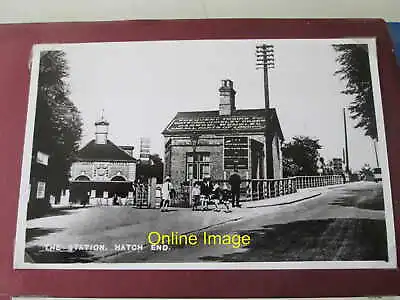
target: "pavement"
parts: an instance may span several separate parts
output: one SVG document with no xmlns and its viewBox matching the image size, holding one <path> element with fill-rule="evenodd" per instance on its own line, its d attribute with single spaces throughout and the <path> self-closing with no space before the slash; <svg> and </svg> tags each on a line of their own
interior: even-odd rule
<svg viewBox="0 0 400 300">
<path fill-rule="evenodd" d="M 119 255 L 124 251 L 116 250 L 116 245 L 134 244 L 147 246 L 147 233 L 155 231 L 162 233 L 178 232 L 184 234 L 207 230 L 228 223 L 263 215 L 272 207 L 277 207 L 285 205 L 289 205 L 316 197 L 328 189 L 328 187 L 320 188 L 306 189 L 284 196 L 256 201 L 242 202 L 242 208 L 233 208 L 231 212 L 218 211 L 193 211 L 189 208 L 170 208 L 170 212 L 162 213 L 156 209 L 140 209 L 129 207 L 90 207 L 67 210 L 59 215 L 29 220 L 27 224 L 27 231 L 28 241 L 26 245 L 28 249 L 43 249 L 47 245 L 58 245 L 65 249 L 72 245 L 105 245 L 105 249 L 101 251 L 87 251 L 92 257 L 96 259 Z"/>
<path fill-rule="evenodd" d="M 303 189 L 296 192 L 296 193 L 284 195 L 279 197 L 265 199 L 261 200 L 253 201 L 242 202 L 242 208 L 255 208 L 275 206 L 284 205 L 290 204 L 305 200 L 321 195 L 322 192 L 329 189 L 326 187 L 318 187 L 320 188 L 315 188 Z M 332 188 L 333 186 L 329 187 Z"/>
</svg>

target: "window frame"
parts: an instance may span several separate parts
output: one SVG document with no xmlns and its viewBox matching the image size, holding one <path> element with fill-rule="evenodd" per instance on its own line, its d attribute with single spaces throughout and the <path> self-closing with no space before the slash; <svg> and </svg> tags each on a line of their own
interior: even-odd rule
<svg viewBox="0 0 400 300">
<path fill-rule="evenodd" d="M 211 152 L 201 151 L 199 152 L 195 152 L 196 156 L 194 158 L 193 156 L 193 152 L 186 152 L 186 170 L 185 174 L 186 180 L 202 180 L 206 175 L 210 176 L 211 174 L 211 163 L 210 158 Z M 208 168 L 208 172 L 203 172 L 204 168 Z M 192 165 L 192 172 L 189 172 L 189 169 Z"/>
</svg>

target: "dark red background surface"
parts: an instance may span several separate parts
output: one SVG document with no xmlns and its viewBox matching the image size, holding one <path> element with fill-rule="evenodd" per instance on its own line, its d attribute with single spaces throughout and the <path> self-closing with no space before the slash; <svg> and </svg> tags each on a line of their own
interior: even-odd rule
<svg viewBox="0 0 400 300">
<path fill-rule="evenodd" d="M 140 21 L 0 25 L 0 141 L 1 145 L 0 166 L 0 259 L 0 295 L 44 295 L 58 297 L 302 297 L 384 295 L 400 294 L 400 274 L 398 270 L 330 270 L 226 271 L 166 271 L 32 270 L 13 270 L 13 252 L 21 165 L 29 87 L 28 61 L 32 44 L 39 43 L 101 42 L 116 41 L 195 39 L 317 38 L 377 37 L 380 78 L 391 174 L 392 194 L 395 205 L 395 216 L 400 211 L 397 202 L 400 190 L 396 183 L 400 182 L 400 141 L 398 137 L 400 132 L 399 71 L 396 65 L 391 43 L 385 22 L 378 20 L 253 20 L 210 20 Z M 400 240 L 400 221 L 396 217 L 397 240 Z"/>
</svg>

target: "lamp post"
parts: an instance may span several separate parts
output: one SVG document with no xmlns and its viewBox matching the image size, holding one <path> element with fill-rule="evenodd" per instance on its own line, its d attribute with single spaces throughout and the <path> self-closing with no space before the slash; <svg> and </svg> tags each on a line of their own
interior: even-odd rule
<svg viewBox="0 0 400 300">
<path fill-rule="evenodd" d="M 275 68 L 274 49 L 273 45 L 262 44 L 256 46 L 256 69 L 262 69 L 264 76 L 264 86 L 265 108 L 265 169 L 265 178 L 274 178 L 273 172 L 272 155 L 272 150 L 270 146 L 270 142 L 271 138 L 268 133 L 267 127 L 269 116 L 270 103 L 269 102 L 269 92 L 268 69 Z"/>
<path fill-rule="evenodd" d="M 196 161 L 195 163 L 196 155 L 196 150 L 197 148 L 200 135 L 201 134 L 195 133 L 193 133 L 190 137 L 190 139 L 192 147 L 192 156 L 193 160 L 192 171 L 192 175 L 190 180 L 189 199 L 189 205 L 191 206 L 193 201 L 192 200 L 192 192 L 194 180 L 194 176 Z"/>
</svg>

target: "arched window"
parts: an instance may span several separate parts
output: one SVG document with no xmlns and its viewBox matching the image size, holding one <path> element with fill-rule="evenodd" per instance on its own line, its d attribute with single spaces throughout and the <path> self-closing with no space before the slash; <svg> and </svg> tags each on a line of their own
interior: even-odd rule
<svg viewBox="0 0 400 300">
<path fill-rule="evenodd" d="M 126 179 L 124 177 L 120 176 L 115 176 L 110 180 L 113 181 L 126 181 Z"/>
<path fill-rule="evenodd" d="M 90 181 L 90 178 L 89 177 L 84 175 L 82 175 L 78 176 L 75 180 L 76 181 Z"/>
</svg>

